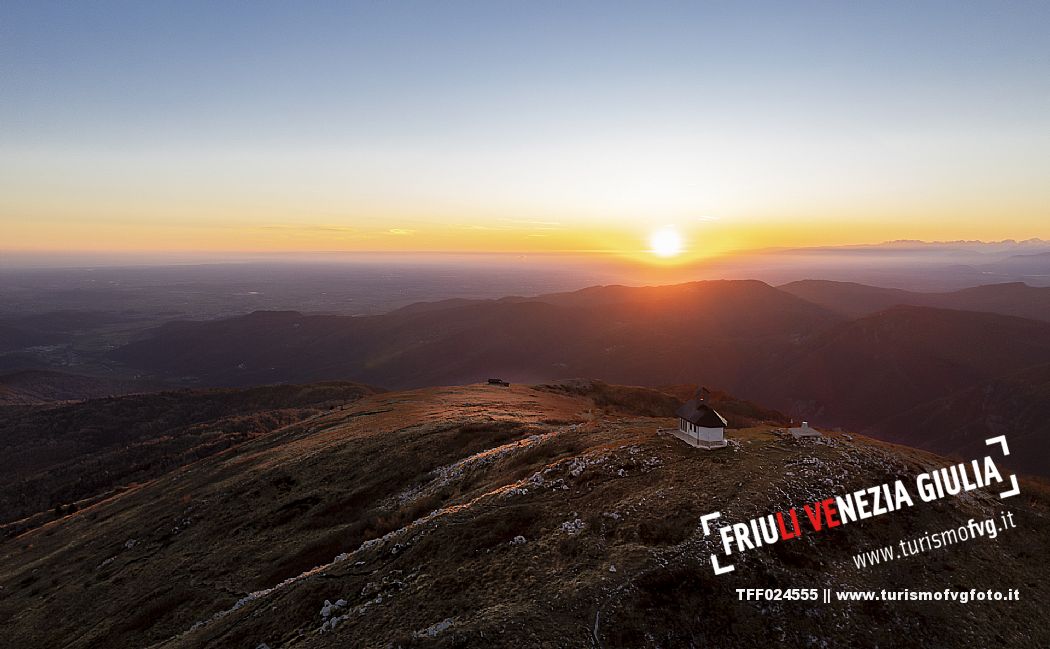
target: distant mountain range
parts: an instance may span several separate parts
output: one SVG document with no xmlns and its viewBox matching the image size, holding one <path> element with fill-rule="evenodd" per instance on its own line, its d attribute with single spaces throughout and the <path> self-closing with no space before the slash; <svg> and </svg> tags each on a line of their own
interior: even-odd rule
<svg viewBox="0 0 1050 649">
<path fill-rule="evenodd" d="M 822 280 L 802 280 L 777 287 L 782 290 L 847 317 L 865 316 L 898 305 L 925 306 L 947 309 L 988 312 L 1041 320 L 1050 322 L 1050 287 L 1033 287 L 1020 282 L 985 285 L 945 293 L 927 293 L 877 287 L 848 282 L 838 282 Z"/>
<path fill-rule="evenodd" d="M 345 378 L 393 388 L 472 382 L 493 374 L 520 382 L 579 376 L 618 382 L 653 385 L 706 380 L 724 388 L 739 385 L 770 357 L 778 356 L 842 318 L 824 308 L 757 281 L 713 281 L 662 287 L 636 288 L 613 286 L 528 298 L 425 304 L 371 317 L 312 316 L 291 312 L 259 312 L 243 317 L 217 321 L 169 323 L 144 340 L 117 349 L 111 357 L 136 369 L 170 377 L 191 377 L 210 385 L 246 385 L 267 382 Z"/>
<path fill-rule="evenodd" d="M 219 321 L 169 323 L 110 354 L 112 359 L 157 378 L 230 386 L 340 379 L 397 389 L 472 382 L 493 375 L 517 382 L 536 382 L 575 376 L 652 386 L 693 382 L 721 389 L 825 426 L 840 426 L 941 451 L 973 450 L 982 434 L 1002 430 L 998 422 L 1013 420 L 1006 401 L 989 402 L 980 417 L 968 422 L 968 444 L 948 443 L 950 420 L 927 417 L 928 425 L 946 428 L 911 430 L 899 416 L 955 395 L 1050 362 L 1050 290 L 1013 283 L 978 287 L 949 293 L 919 293 L 845 283 L 814 281 L 797 282 L 777 288 L 758 281 L 709 281 L 657 287 L 605 286 L 529 298 L 513 297 L 496 300 L 454 300 L 413 305 L 384 315 L 363 317 L 305 315 L 295 312 L 262 312 Z M 1031 445 L 1013 461 L 1024 470 L 1050 474 L 1050 425 L 1031 418 L 1013 433 Z"/>
</svg>

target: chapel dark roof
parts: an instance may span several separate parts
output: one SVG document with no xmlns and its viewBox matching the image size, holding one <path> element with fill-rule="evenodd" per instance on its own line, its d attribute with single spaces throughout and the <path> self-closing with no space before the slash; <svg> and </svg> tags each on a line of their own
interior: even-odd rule
<svg viewBox="0 0 1050 649">
<path fill-rule="evenodd" d="M 726 427 L 727 423 L 725 419 L 705 402 L 702 398 L 693 398 L 681 406 L 676 412 L 677 416 L 695 425 L 710 428 Z"/>
</svg>

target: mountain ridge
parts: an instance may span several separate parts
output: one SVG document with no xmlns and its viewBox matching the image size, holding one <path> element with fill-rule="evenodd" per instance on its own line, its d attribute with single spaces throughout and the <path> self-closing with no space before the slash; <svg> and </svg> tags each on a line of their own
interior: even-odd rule
<svg viewBox="0 0 1050 649">
<path fill-rule="evenodd" d="M 221 321 L 170 323 L 149 337 L 116 350 L 113 357 L 143 372 L 166 378 L 191 378 L 201 384 L 237 385 L 340 379 L 399 389 L 446 384 L 464 384 L 495 375 L 516 382 L 536 383 L 572 376 L 588 376 L 614 383 L 643 385 L 702 384 L 775 408 L 795 419 L 864 431 L 888 439 L 899 433 L 881 424 L 900 412 L 1033 365 L 1050 362 L 1050 323 L 990 312 L 898 305 L 853 319 L 758 281 L 717 281 L 658 287 L 598 287 L 531 298 L 456 302 L 365 317 L 313 316 L 292 312 L 264 313 Z M 1045 444 L 1049 425 L 1031 420 L 1021 434 L 1035 457 L 1050 457 Z M 961 293 L 966 300 L 1013 293 L 1019 286 L 1005 284 Z M 945 430 L 930 430 L 931 438 L 944 440 Z M 1050 464 L 1037 471 L 1050 474 Z"/>
<path fill-rule="evenodd" d="M 0 622 L 17 646 L 116 647 L 314 647 L 591 646 L 618 647 L 703 645 L 747 648 L 767 637 L 792 646 L 810 645 L 815 623 L 828 643 L 886 647 L 907 636 L 914 643 L 1045 644 L 1046 629 L 1029 624 L 1050 592 L 1046 576 L 1049 491 L 1037 481 L 1021 480 L 1025 498 L 1003 503 L 989 493 L 895 512 L 895 525 L 864 522 L 746 554 L 731 575 L 714 576 L 699 517 L 714 510 L 735 521 L 947 465 L 945 458 L 856 436 L 831 433 L 810 441 L 786 438 L 767 425 L 729 431 L 730 447 L 708 453 L 656 432 L 674 419 L 633 414 L 632 389 L 618 389 L 620 403 L 600 406 L 585 384 L 577 394 L 555 386 L 472 385 L 370 395 L 338 409 L 274 430 L 0 543 Z M 898 602 L 893 609 L 837 603 L 821 607 L 741 601 L 734 590 L 776 583 L 794 587 L 877 588 L 905 579 L 911 589 L 1022 588 L 1026 597 L 1008 607 L 973 606 L 961 617 L 952 603 Z M 995 542 L 980 540 L 918 558 L 857 571 L 850 555 L 895 542 L 903 530 L 941 530 L 1000 513 L 1005 503 L 1019 524 Z M 55 610 L 74 610 L 76 615 L 53 616 Z"/>
<path fill-rule="evenodd" d="M 1050 287 L 1034 287 L 1019 281 L 982 285 L 949 292 L 919 292 L 893 288 L 886 288 L 856 283 L 826 280 L 801 280 L 777 286 L 779 289 L 848 317 L 862 317 L 897 305 L 918 306 L 994 313 L 1046 321 L 1050 321 Z"/>
</svg>

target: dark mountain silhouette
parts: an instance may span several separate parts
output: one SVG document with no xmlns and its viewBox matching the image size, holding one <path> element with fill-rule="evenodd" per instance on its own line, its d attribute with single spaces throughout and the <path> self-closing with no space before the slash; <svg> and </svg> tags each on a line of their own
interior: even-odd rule
<svg viewBox="0 0 1050 649">
<path fill-rule="evenodd" d="M 645 385 L 702 384 L 757 401 L 795 418 L 898 438 L 880 424 L 903 411 L 1050 361 L 1050 323 L 986 312 L 899 305 L 855 320 L 783 291 L 755 281 L 721 281 L 638 288 L 611 286 L 529 298 L 435 303 L 368 317 L 313 316 L 290 312 L 262 312 L 222 321 L 169 323 L 144 339 L 116 350 L 112 356 L 121 362 L 159 377 L 188 379 L 204 385 L 235 385 L 341 379 L 394 388 L 472 382 L 494 375 L 516 382 L 540 382 L 570 376 L 588 376 L 611 382 Z M 956 304 L 1019 306 L 1033 289 L 1022 285 L 999 285 L 946 294 Z M 855 310 L 861 302 L 893 301 L 908 293 L 833 283 L 839 311 Z M 923 434 L 942 441 L 951 431 L 926 429 Z M 1017 432 L 1030 442 L 1039 439 L 1028 430 Z M 946 452 L 955 447 L 938 442 L 932 449 Z M 1039 472 L 1050 473 L 1050 463 L 1041 460 Z"/>
<path fill-rule="evenodd" d="M 882 438 L 915 447 L 933 449 L 962 457 L 975 457 L 986 447 L 985 440 L 998 435 L 1006 435 L 1011 445 L 1019 450 L 1012 462 L 1020 470 L 1035 473 L 1046 473 L 1046 458 L 1050 456 L 1050 365 L 1042 365 L 1013 374 L 988 380 L 939 399 L 935 399 L 893 415 L 867 428 L 870 433 Z"/>
<path fill-rule="evenodd" d="M 1050 321 L 1050 287 L 1035 287 L 1019 282 L 978 286 L 938 296 L 928 305 L 935 307 L 996 313 L 1046 321 Z"/>
<path fill-rule="evenodd" d="M 1050 321 L 1050 287 L 1033 287 L 1020 282 L 983 285 L 946 293 L 926 293 L 871 286 L 856 283 L 821 280 L 804 280 L 783 285 L 779 289 L 840 314 L 849 317 L 857 317 L 871 314 L 897 305 L 926 306 L 939 308 L 986 312 Z"/>
<path fill-rule="evenodd" d="M 659 384 L 711 380 L 716 385 L 736 385 L 764 359 L 775 355 L 842 318 L 758 281 L 718 281 L 649 288 L 605 287 L 528 299 L 445 303 L 369 317 L 308 316 L 292 312 L 259 312 L 240 318 L 205 323 L 177 322 L 163 326 L 151 337 L 116 350 L 112 357 L 134 367 L 164 376 L 193 377 L 205 384 L 228 385 L 341 378 L 394 388 L 469 382 L 494 374 L 516 381 L 537 381 L 570 376 L 592 376 L 619 383 Z"/>
<path fill-rule="evenodd" d="M 782 363 L 759 376 L 742 394 L 767 404 L 797 418 L 826 422 L 901 440 L 911 434 L 939 442 L 927 447 L 949 453 L 959 447 L 941 443 L 952 435 L 950 429 L 934 429 L 896 419 L 899 430 L 881 423 L 920 405 L 1039 364 L 1050 363 L 1050 324 L 1000 315 L 916 307 L 896 307 L 887 311 L 839 325 L 810 340 Z M 1044 444 L 1029 449 L 1041 457 Z M 1039 461 L 1042 473 L 1047 471 L 1046 460 Z"/>
<path fill-rule="evenodd" d="M 870 286 L 858 283 L 823 280 L 803 280 L 782 285 L 778 289 L 794 295 L 812 303 L 821 305 L 832 311 L 851 318 L 866 315 L 898 305 L 913 305 L 925 298 L 926 294 L 899 289 Z"/>
</svg>

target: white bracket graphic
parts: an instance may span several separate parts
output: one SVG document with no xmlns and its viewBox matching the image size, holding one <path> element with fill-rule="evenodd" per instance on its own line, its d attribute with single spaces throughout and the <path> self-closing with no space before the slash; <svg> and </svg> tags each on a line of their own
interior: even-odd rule
<svg viewBox="0 0 1050 649">
<path fill-rule="evenodd" d="M 712 554 L 711 559 L 715 574 L 718 575 L 730 572 L 734 571 L 736 567 L 732 564 L 723 567 L 719 566 L 717 556 L 718 555 Z"/>
<path fill-rule="evenodd" d="M 711 554 L 711 560 L 715 575 L 723 574 L 734 571 L 735 567 L 732 563 L 725 566 L 719 566 L 717 554 Z M 701 516 L 701 522 L 703 530 L 705 536 L 709 536 L 711 533 L 709 522 L 717 519 L 721 516 L 720 512 L 714 512 Z"/>
<path fill-rule="evenodd" d="M 1006 498 L 1017 495 L 1020 493 L 1018 482 L 1015 474 L 1011 474 L 1010 478 L 1013 488 L 1010 490 L 999 494 L 1000 498 Z"/>
<path fill-rule="evenodd" d="M 717 519 L 721 516 L 720 512 L 714 512 L 701 516 L 701 522 L 703 530 L 705 536 L 709 536 L 711 532 L 709 525 L 709 521 Z"/>
<path fill-rule="evenodd" d="M 985 440 L 986 445 L 992 445 L 997 443 L 1001 445 L 1004 456 L 1008 456 L 1010 453 L 1005 435 L 1002 435 L 991 438 Z"/>
<path fill-rule="evenodd" d="M 1010 453 L 1007 441 L 1005 435 L 996 436 L 996 437 L 985 439 L 986 445 L 1000 444 L 1004 456 L 1008 456 Z M 1004 492 L 1000 492 L 999 497 L 1002 499 L 1017 495 L 1020 493 L 1019 485 L 1015 474 L 1010 474 L 1010 478 L 1012 489 Z"/>
</svg>

